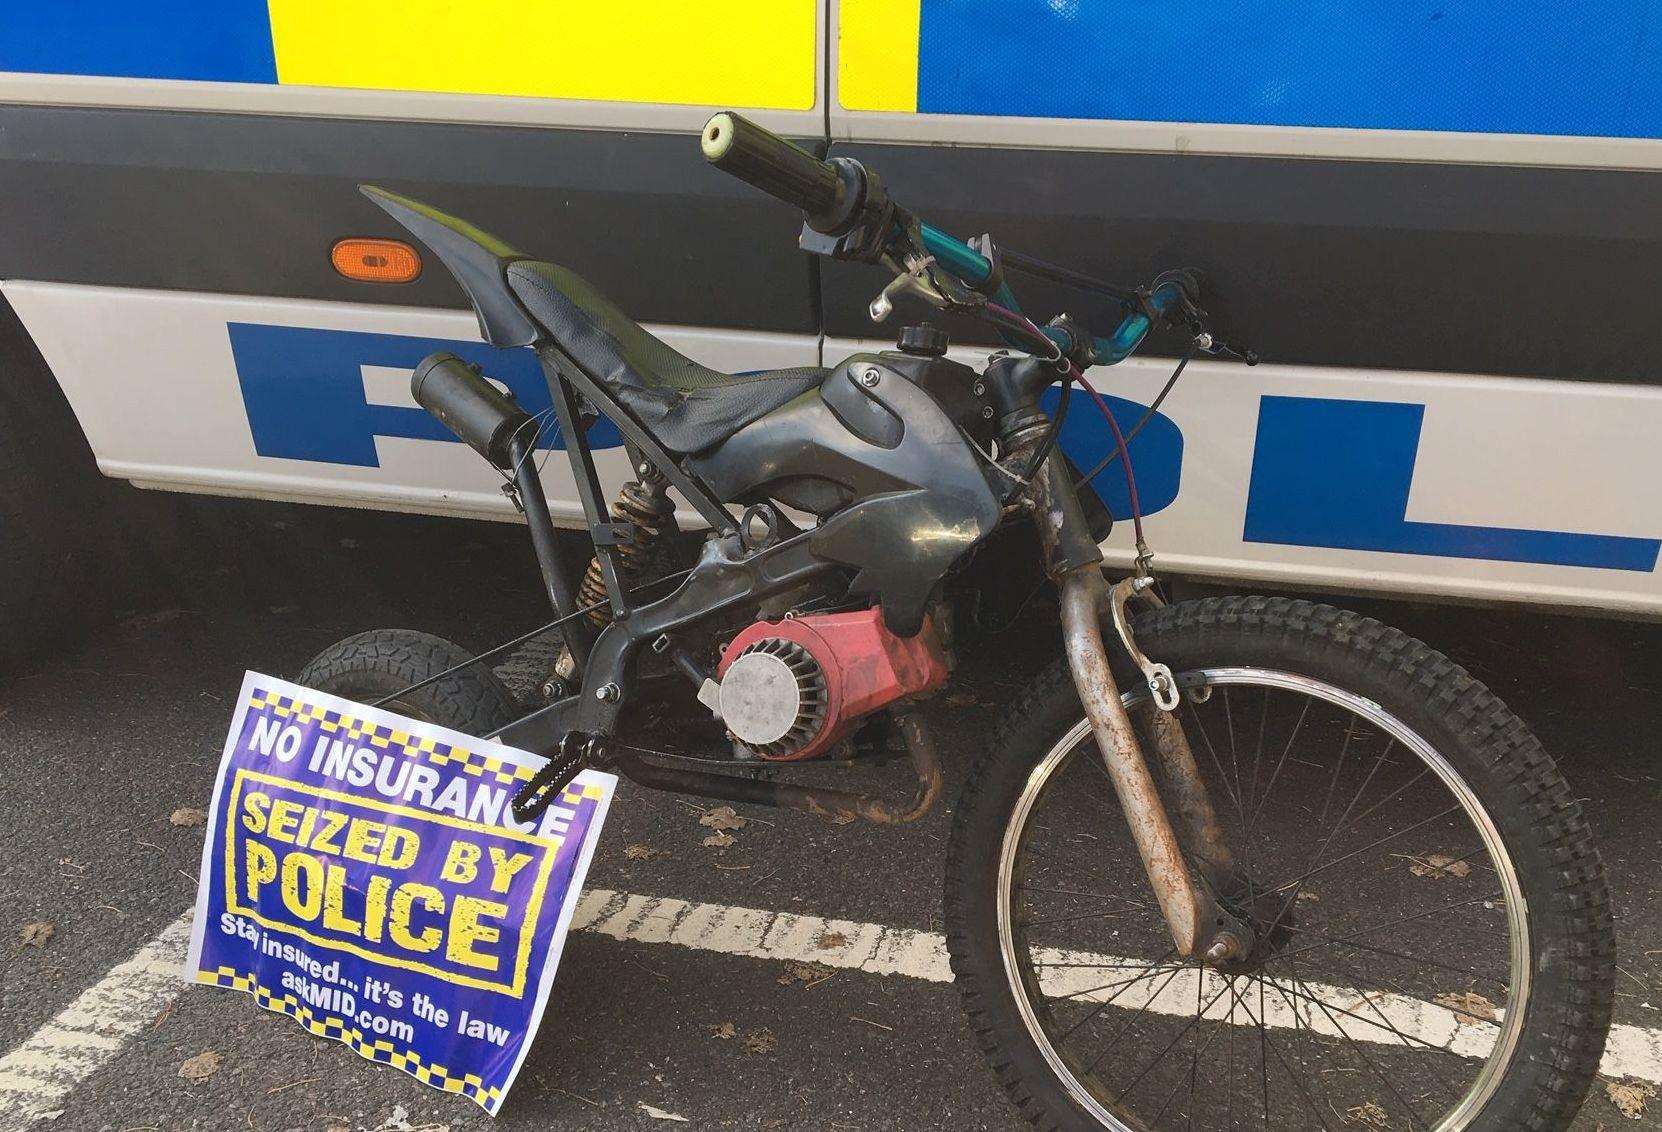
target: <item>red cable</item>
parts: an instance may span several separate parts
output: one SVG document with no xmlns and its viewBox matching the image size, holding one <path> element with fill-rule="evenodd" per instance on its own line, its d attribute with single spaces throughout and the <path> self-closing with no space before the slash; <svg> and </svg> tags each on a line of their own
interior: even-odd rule
<svg viewBox="0 0 1662 1132">
<path fill-rule="evenodd" d="M 1104 399 L 1073 362 L 1068 363 L 1068 379 L 1076 382 L 1089 393 L 1114 435 L 1127 487 L 1138 551 L 1142 553 L 1146 545 L 1143 531 L 1141 506 L 1131 459 L 1126 441 L 1121 429 Z M 985 307 L 998 317 L 1020 325 L 1037 340 L 1050 340 L 1039 328 L 1021 313 L 990 302 Z"/>
<path fill-rule="evenodd" d="M 1105 400 L 1077 368 L 1070 363 L 1071 378 L 1081 385 L 1090 395 L 1113 432 L 1120 457 L 1128 492 L 1136 538 L 1139 548 L 1144 544 L 1141 506 L 1131 459 L 1125 438 L 1120 427 Z"/>
</svg>

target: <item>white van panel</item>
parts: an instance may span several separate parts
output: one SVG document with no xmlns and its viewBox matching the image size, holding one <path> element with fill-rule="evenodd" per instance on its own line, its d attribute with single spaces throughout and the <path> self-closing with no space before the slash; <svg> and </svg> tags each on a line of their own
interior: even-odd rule
<svg viewBox="0 0 1662 1132">
<path fill-rule="evenodd" d="M 481 343 L 473 314 L 463 312 L 10 281 L 0 287 L 62 385 L 104 473 L 150 487 L 488 518 L 515 518 L 495 470 L 454 438 L 446 439 L 408 395 L 408 374 L 420 355 L 450 348 L 482 363 L 493 378 L 506 375 L 528 410 L 548 403 L 531 351 L 497 351 Z M 665 340 L 702 364 L 735 370 L 817 364 L 818 342 L 810 336 L 652 327 Z M 580 526 L 581 512 L 563 452 L 538 453 L 554 516 Z M 614 438 L 597 435 L 597 463 L 609 490 L 628 476 L 628 460 Z"/>
<path fill-rule="evenodd" d="M 1655 572 L 1662 521 L 1662 443 L 1662 391 L 1652 386 L 1258 364 L 1192 361 L 1160 411 L 1176 442 L 1133 449 L 1149 516 L 1145 526 L 1160 569 L 1199 576 L 1650 613 L 1662 612 L 1662 589 Z M 1170 359 L 1137 358 L 1087 374 L 1129 430 L 1171 374 Z M 1117 465 L 1096 479 L 1120 521 L 1104 547 L 1111 563 L 1130 567 L 1134 538 Z M 1070 428 L 1097 434 L 1091 443 L 1065 445 L 1078 463 L 1107 450 L 1107 429 L 1090 400 L 1076 393 L 1069 408 Z M 828 361 L 887 342 L 829 339 L 824 346 Z M 1401 485 L 1407 498 L 1390 514 L 1379 501 Z M 1355 511 L 1339 515 L 1328 505 L 1348 492 Z M 953 355 L 972 365 L 986 354 L 954 349 Z M 1301 435 L 1304 423 L 1334 425 Z"/>
</svg>

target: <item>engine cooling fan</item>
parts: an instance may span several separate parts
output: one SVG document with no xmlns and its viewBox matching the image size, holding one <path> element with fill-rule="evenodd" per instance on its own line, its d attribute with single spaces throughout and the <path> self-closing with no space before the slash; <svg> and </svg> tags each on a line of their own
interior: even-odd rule
<svg viewBox="0 0 1662 1132">
<path fill-rule="evenodd" d="M 719 686 L 719 712 L 729 731 L 741 745 L 762 758 L 788 758 L 807 748 L 825 725 L 829 695 L 825 671 L 811 653 L 797 642 L 772 636 L 746 645 L 727 666 Z"/>
<path fill-rule="evenodd" d="M 705 681 L 698 698 L 716 713 L 740 747 L 768 761 L 806 759 L 826 754 L 866 716 L 904 697 L 932 694 L 945 683 L 948 673 L 943 653 L 929 620 L 913 638 L 898 638 L 885 627 L 880 608 L 808 615 L 752 623 L 725 648 L 715 679 Z"/>
</svg>

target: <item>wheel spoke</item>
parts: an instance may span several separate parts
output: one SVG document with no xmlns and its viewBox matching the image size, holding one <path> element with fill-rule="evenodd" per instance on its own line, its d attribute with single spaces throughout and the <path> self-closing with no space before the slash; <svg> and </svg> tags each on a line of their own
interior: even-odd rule
<svg viewBox="0 0 1662 1132">
<path fill-rule="evenodd" d="M 1263 760 L 1269 710 L 1269 689 L 1265 688 L 1261 697 L 1262 706 L 1259 726 L 1256 739 L 1251 777 L 1247 800 L 1252 814 L 1244 824 L 1243 839 L 1250 840 L 1254 831 L 1255 821 L 1262 804 L 1259 792 L 1259 779 Z"/>
<path fill-rule="evenodd" d="M 1311 877 L 1327 871 L 1350 860 L 1435 821 L 1439 820 L 1460 809 L 1460 805 L 1457 803 L 1452 806 L 1332 861 L 1307 870 L 1291 880 L 1269 887 L 1268 892 L 1281 892 L 1291 888 L 1295 890 Z"/>
<path fill-rule="evenodd" d="M 1356 816 L 1352 823 L 1359 822 L 1372 814 L 1396 798 L 1431 773 L 1430 768 L 1422 768 L 1417 774 L 1377 802 Z"/>
<path fill-rule="evenodd" d="M 1332 1132 L 1319 1108 L 1310 1097 L 1302 1084 L 1301 1075 L 1293 1071 L 1272 1041 L 1267 1038 L 1267 1029 L 1261 1017 L 1264 1012 L 1263 979 L 1255 979 L 1259 984 L 1260 1017 L 1254 1018 L 1243 997 L 1241 1004 L 1248 1015 L 1258 1026 L 1262 1047 L 1266 1047 L 1272 1052 L 1304 1100 L 1308 1109 L 1315 1114 L 1318 1122 L 1326 1132 Z M 1269 1128 L 1268 1075 L 1266 1061 L 1263 1071 L 1263 1105 L 1265 1127 Z"/>
<path fill-rule="evenodd" d="M 1333 775 L 1325 796 L 1322 809 L 1317 819 L 1317 825 L 1325 825 L 1343 770 L 1348 761 L 1348 751 L 1356 733 L 1356 725 L 1354 720 L 1346 721 L 1345 738 L 1334 766 Z"/>
<path fill-rule="evenodd" d="M 1238 756 L 1238 747 L 1234 730 L 1230 691 L 1227 685 L 1220 689 L 1222 697 L 1225 717 L 1225 725 L 1228 732 L 1230 760 L 1235 782 L 1235 794 L 1241 801 L 1241 819 L 1245 821 L 1246 796 L 1243 786 Z"/>
<path fill-rule="evenodd" d="M 1180 966 L 1173 969 L 1164 982 L 1150 994 L 1141 1007 L 1122 1023 L 1107 1046 L 1101 1050 L 1086 1068 L 1086 1073 L 1090 1074 L 1101 1061 L 1118 1043 L 1121 1037 L 1147 1012 L 1149 1007 L 1185 967 Z"/>
<path fill-rule="evenodd" d="M 1376 924 L 1339 936 L 1333 936 L 1319 930 L 1295 925 L 1283 925 L 1287 931 L 1315 936 L 1332 943 L 1346 943 L 1358 937 L 1387 928 L 1421 920 L 1465 907 L 1491 903 L 1504 895 L 1498 892 L 1493 895 L 1455 903 Z M 1470 931 L 1477 930 L 1460 925 L 1439 925 L 1439 930 L 1457 929 Z"/>
<path fill-rule="evenodd" d="M 1149 910 L 1149 906 L 1131 900 L 1124 896 L 1050 887 L 1042 887 L 1019 883 L 1013 886 L 1016 891 L 1035 892 L 1045 894 L 1068 895 L 1103 900 L 1121 900 L 1145 910 Z"/>
<path fill-rule="evenodd" d="M 1239 994 L 1235 988 L 1236 976 L 1229 976 L 1232 1000 L 1225 1027 L 1226 1033 L 1226 1114 L 1227 1128 L 1232 1131 L 1234 1127 L 1235 1074 L 1234 1065 L 1234 1034 L 1236 1028 L 1234 1022 L 1234 1010 L 1239 1001 Z"/>
<path fill-rule="evenodd" d="M 1355 1040 L 1349 1036 L 1342 1026 L 1334 1024 L 1349 1047 L 1366 1066 L 1385 1086 L 1390 1093 L 1408 1109 L 1410 1118 L 1424 1127 L 1425 1123 L 1411 1103 L 1402 1096 L 1388 1076 L 1379 1070 L 1372 1060 L 1368 1058 Z M 1272 980 L 1266 978 L 1262 979 L 1280 993 L 1296 1017 L 1298 1008 L 1286 995 L 1280 985 Z M 1316 999 L 1311 999 L 1327 1014 L 1326 1005 Z"/>
<path fill-rule="evenodd" d="M 1258 817 L 1272 792 L 1275 784 L 1290 755 L 1298 735 L 1314 701 L 1306 696 L 1305 701 L 1282 753 L 1265 787 L 1264 794 L 1260 797 L 1252 818 L 1247 827 L 1249 835 L 1256 826 Z M 1265 712 L 1267 716 L 1269 689 L 1265 688 Z"/>
<path fill-rule="evenodd" d="M 1204 1007 L 1198 1007 L 1195 1017 L 1186 1022 L 1176 1035 L 1150 1059 L 1134 1079 L 1118 1095 L 1113 1103 L 1118 1103 L 1126 1098 L 1156 1065 L 1160 1063 L 1171 1049 L 1200 1022 L 1204 1010 L 1209 1008 L 1229 989 L 1226 982 L 1206 1003 Z M 1197 977 L 1197 986 L 1202 984 L 1204 980 Z"/>
<path fill-rule="evenodd" d="M 1138 962 L 1045 961 L 1041 960 L 1033 960 L 1030 965 L 1036 968 L 1125 969 L 1130 970 L 1152 970 L 1147 964 Z"/>
<path fill-rule="evenodd" d="M 1505 984 L 1507 981 L 1471 969 L 1444 963 L 1439 961 L 1349 939 L 1340 939 L 1312 944 L 1283 953 L 1278 957 L 1284 961 L 1317 949 L 1335 947 L 1347 947 L 1420 963 L 1472 978 Z"/>
<path fill-rule="evenodd" d="M 1269 1100 L 1268 1055 L 1267 1051 L 1268 1045 L 1267 1028 L 1264 1021 L 1264 991 L 1262 979 L 1257 979 L 1259 994 L 1259 1015 L 1254 1020 L 1258 1030 L 1261 1071 L 1261 1086 L 1263 1119 L 1266 1130 L 1270 1129 Z M 1243 1003 L 1243 1007 L 1247 1012 L 1249 1017 L 1252 1017 L 1250 1008 Z"/>
<path fill-rule="evenodd" d="M 1211 760 L 1218 770 L 1219 778 L 1244 823 L 1245 814 L 1240 797 L 1232 788 L 1219 756 L 1210 736 L 1198 713 L 1191 702 L 1185 701 L 1190 717 L 1201 734 Z"/>
<path fill-rule="evenodd" d="M 1023 855 L 1032 843 L 1031 871 L 1006 848 L 1006 962 L 1026 972 L 1015 984 L 1024 1019 L 1069 1090 L 1139 1130 L 1343 1130 L 1387 1108 L 1396 1129 L 1436 1127 L 1472 1089 L 1492 1090 L 1496 1069 L 1476 1070 L 1495 1020 L 1479 998 L 1469 1004 L 1441 992 L 1482 992 L 1513 1014 L 1527 1007 L 1508 982 L 1520 906 L 1513 866 L 1488 830 L 1484 798 L 1377 702 L 1339 688 L 1309 688 L 1300 674 L 1234 669 L 1198 670 L 1216 694 L 1202 703 L 1187 695 L 1179 712 L 1210 790 L 1235 860 L 1227 877 L 1200 868 L 1184 827 L 1178 848 L 1198 890 L 1241 921 L 1258 949 L 1231 975 L 1179 958 L 1149 893 L 1118 795 L 1085 721 L 1052 749 L 1046 773 L 1028 778 L 1019 834 L 1005 841 Z M 1444 869 L 1494 859 L 1489 875 L 1462 883 L 1393 883 L 1405 854 L 1432 852 Z"/>
<path fill-rule="evenodd" d="M 1356 972 L 1341 972 L 1329 969 L 1328 973 L 1355 983 L 1374 981 L 1383 983 L 1394 992 L 1408 998 L 1419 998 L 1395 983 L 1376 974 L 1364 981 Z M 1379 1008 L 1371 995 L 1363 992 L 1362 1001 L 1379 1019 L 1381 1023 L 1401 1040 L 1405 1047 L 1409 1045 L 1408 1036 L 1400 1031 Z M 1439 1068 L 1432 1067 L 1431 1071 L 1445 1090 L 1458 1099 L 1461 1091 L 1451 1084 Z M 1309 990 L 1308 982 L 1300 978 L 1297 972 L 1297 964 L 1292 964 L 1290 976 L 1295 984 Z"/>
<path fill-rule="evenodd" d="M 1278 988 L 1284 995 L 1289 993 L 1295 997 L 1307 1000 L 1362 1023 L 1369 1028 L 1380 1029 L 1379 1024 L 1347 1008 L 1323 1001 L 1296 989 L 1281 988 L 1278 984 Z M 1422 1047 L 1427 1050 L 1443 1053 L 1448 1052 L 1441 1047 L 1412 1035 L 1399 1032 L 1399 1035 L 1409 1047 Z"/>
<path fill-rule="evenodd" d="M 1127 905 L 1103 911 L 1084 913 L 1066 916 L 1050 917 L 1033 920 L 1023 920 L 1021 926 L 1025 929 L 1030 929 L 1036 927 L 1098 919 L 1120 914 L 1127 911 L 1136 911 L 1140 909 L 1136 906 Z"/>
<path fill-rule="evenodd" d="M 1154 966 L 1149 967 L 1144 973 L 1122 982 L 1115 982 L 1086 991 L 1058 997 L 1058 1001 L 1065 1001 L 1086 994 L 1098 993 L 1110 989 L 1119 988 L 1113 996 L 1099 1004 L 1071 1027 L 1059 1039 L 1064 1042 L 1083 1025 L 1098 1015 L 1121 996 L 1128 987 L 1166 968 L 1157 965 L 1176 952 L 1174 947 Z M 1181 967 L 1172 968 L 1174 976 Z"/>
</svg>

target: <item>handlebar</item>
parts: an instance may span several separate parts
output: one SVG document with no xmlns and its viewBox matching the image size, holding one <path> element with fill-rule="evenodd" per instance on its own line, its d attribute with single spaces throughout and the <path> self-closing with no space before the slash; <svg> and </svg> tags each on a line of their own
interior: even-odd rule
<svg viewBox="0 0 1662 1132">
<path fill-rule="evenodd" d="M 712 165 L 805 212 L 812 223 L 816 219 L 827 220 L 841 213 L 848 188 L 836 165 L 816 157 L 792 143 L 736 113 L 723 111 L 710 118 L 701 135 L 701 152 Z"/>
<path fill-rule="evenodd" d="M 802 238 L 803 249 L 839 258 L 890 264 L 904 260 L 906 269 L 872 306 L 874 320 L 887 314 L 889 293 L 904 284 L 943 308 L 977 311 L 999 326 L 1006 343 L 1046 354 L 1058 350 L 1081 366 L 1114 364 L 1136 351 L 1156 320 L 1188 330 L 1202 350 L 1254 363 L 1257 357 L 1214 342 L 1200 308 L 1201 277 L 1190 269 L 1162 273 L 1146 290 L 1128 291 L 1082 277 L 1031 259 L 1016 268 L 1111 295 L 1124 302 L 1122 320 L 1111 337 L 1093 337 L 1081 326 L 1055 323 L 1041 331 L 1024 317 L 1002 272 L 989 237 L 979 250 L 893 206 L 877 175 L 853 159 L 823 160 L 735 112 L 719 112 L 709 119 L 701 135 L 701 150 L 709 163 L 807 214 Z"/>
</svg>

